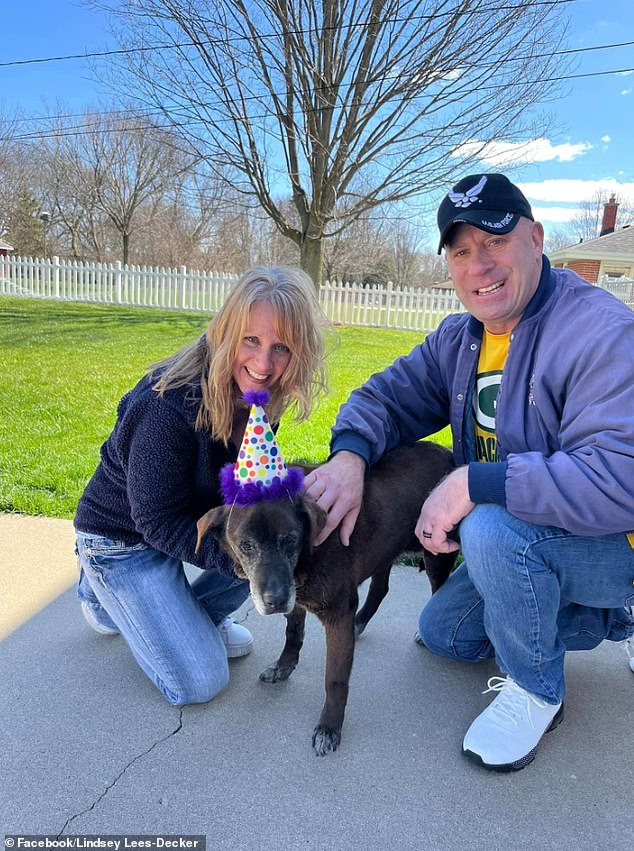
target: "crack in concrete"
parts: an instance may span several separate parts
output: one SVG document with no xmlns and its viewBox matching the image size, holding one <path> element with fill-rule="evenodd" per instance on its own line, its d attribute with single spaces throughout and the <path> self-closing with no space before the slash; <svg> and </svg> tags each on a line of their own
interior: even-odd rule
<svg viewBox="0 0 634 851">
<path fill-rule="evenodd" d="M 92 804 L 81 811 L 69 817 L 55 838 L 60 839 L 71 823 L 85 814 L 92 811 L 135 763 L 152 752 L 155 748 L 175 735 L 182 729 L 183 723 L 183 709 L 180 707 L 179 714 L 178 726 L 168 734 L 154 742 L 148 749 L 138 754 L 126 764 L 120 772 L 105 788 Z"/>
</svg>

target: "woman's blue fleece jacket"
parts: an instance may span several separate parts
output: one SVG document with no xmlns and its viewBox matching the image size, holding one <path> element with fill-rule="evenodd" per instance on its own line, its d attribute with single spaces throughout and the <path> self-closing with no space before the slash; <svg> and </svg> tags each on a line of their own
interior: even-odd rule
<svg viewBox="0 0 634 851">
<path fill-rule="evenodd" d="M 227 448 L 222 442 L 212 440 L 207 432 L 194 429 L 200 399 L 200 391 L 192 388 L 169 390 L 161 397 L 151 387 L 158 377 L 157 372 L 152 381 L 146 376 L 120 400 L 114 430 L 101 449 L 101 460 L 79 502 L 74 522 L 76 529 L 131 545 L 143 542 L 154 549 L 203 568 L 215 568 L 232 575 L 232 561 L 220 549 L 213 535 L 205 536 L 199 554 L 195 552 L 197 537 L 196 521 L 209 509 L 222 504 L 218 474 L 223 465 L 236 460 L 237 450 L 231 442 Z"/>
</svg>

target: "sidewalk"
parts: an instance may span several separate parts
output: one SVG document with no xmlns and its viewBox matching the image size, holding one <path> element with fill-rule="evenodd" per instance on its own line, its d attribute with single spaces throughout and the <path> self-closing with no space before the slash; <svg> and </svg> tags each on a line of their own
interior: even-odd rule
<svg viewBox="0 0 634 851">
<path fill-rule="evenodd" d="M 0 652 L 2 781 L 0 819 L 5 833 L 82 835 L 107 834 L 205 834 L 208 851 L 350 851 L 497 851 L 607 851 L 631 843 L 633 835 L 634 680 L 622 646 L 605 643 L 594 651 L 569 654 L 567 661 L 568 692 L 565 723 L 544 739 L 535 762 L 519 773 L 500 775 L 480 770 L 462 757 L 459 744 L 470 722 L 490 700 L 482 695 L 488 677 L 498 673 L 492 662 L 477 667 L 446 662 L 429 654 L 413 642 L 418 612 L 429 593 L 426 579 L 413 568 L 395 568 L 390 593 L 357 646 L 342 744 L 336 753 L 319 759 L 311 751 L 311 733 L 323 700 L 324 640 L 320 623 L 310 615 L 300 665 L 286 684 L 266 685 L 258 681 L 258 673 L 277 657 L 283 642 L 283 617 L 261 617 L 246 604 L 243 614 L 256 640 L 251 656 L 231 662 L 232 680 L 227 690 L 212 703 L 180 709 L 169 706 L 136 666 L 122 640 L 94 634 L 82 619 L 72 588 L 75 572 L 72 526 L 68 521 L 0 515 L 0 580 L 3 593 Z"/>
</svg>

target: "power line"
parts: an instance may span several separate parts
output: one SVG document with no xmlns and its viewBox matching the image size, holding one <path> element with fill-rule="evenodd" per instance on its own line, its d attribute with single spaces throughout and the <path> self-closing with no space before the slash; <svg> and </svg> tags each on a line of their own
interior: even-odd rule
<svg viewBox="0 0 634 851">
<path fill-rule="evenodd" d="M 575 55 L 584 53 L 625 47 L 634 45 L 634 40 L 625 42 L 596 45 L 580 48 L 565 49 L 543 54 L 544 58 L 567 55 Z M 61 119 L 78 118 L 86 115 L 85 111 L 77 113 L 61 113 L 51 116 L 20 116 L 20 123 L 32 123 L 42 121 L 52 121 Z M 99 115 L 113 116 L 129 114 L 130 109 L 123 108 L 118 110 L 108 110 L 100 111 Z M 158 115 L 163 114 L 161 109 L 135 109 L 135 115 Z M 523 61 L 530 57 L 520 56 L 507 57 L 506 61 Z M 597 74 L 604 73 L 629 73 L 631 69 L 625 69 L 603 72 L 593 72 Z M 12 123 L 12 119 L 0 119 L 0 125 Z M 258 96 L 246 96 L 246 100 L 254 99 Z M 492 67 L 498 63 L 487 63 Z M 560 79 L 570 79 L 570 77 L 563 77 Z M 482 67 L 486 67 L 486 62 Z M 592 75 L 591 71 L 587 75 Z"/>
<path fill-rule="evenodd" d="M 100 57 L 151 50 L 173 49 L 186 46 L 194 46 L 195 42 L 185 42 L 181 44 L 167 45 L 157 45 L 149 47 L 70 54 L 63 56 L 16 60 L 9 62 L 0 62 L 0 68 L 9 66 L 60 61 L 67 59 L 82 59 L 92 57 Z M 549 57 L 581 54 L 596 51 L 611 50 L 634 45 L 634 40 L 607 44 L 594 45 L 589 47 L 573 48 L 553 51 L 543 56 Z M 79 118 L 86 115 L 86 111 L 79 113 L 61 113 L 51 116 L 20 116 L 20 123 L 52 122 L 72 118 Z M 169 110 L 143 108 L 134 111 L 136 115 L 143 116 L 162 115 Z M 130 109 L 111 110 L 99 111 L 100 115 L 108 116 L 127 115 Z M 555 6 L 574 1 L 572 0 L 546 0 L 533 5 Z M 409 19 L 433 19 L 448 15 L 450 13 L 444 12 L 433 15 L 422 15 L 410 17 Z M 42 136 L 41 131 L 33 134 L 24 134 L 16 138 L 24 139 Z M 627 73 L 630 69 L 596 72 L 595 74 Z M 521 61 L 530 57 L 516 56 L 509 56 L 506 61 Z M 0 126 L 14 123 L 10 118 L 0 119 Z M 343 24 L 342 29 L 354 26 L 365 26 L 365 24 Z M 312 32 L 312 30 L 297 30 L 296 33 L 305 34 Z M 76 131 L 88 126 L 84 124 L 70 130 Z M 246 100 L 257 99 L 257 96 L 246 96 Z M 513 9 L 518 7 L 495 7 L 499 9 Z M 478 9 L 473 12 L 484 12 L 488 9 Z M 560 79 L 574 79 L 572 75 Z M 394 17 L 393 22 L 403 20 Z M 588 74 L 579 76 L 593 76 L 593 74 Z M 63 135 L 71 135 L 69 131 Z M 62 135 L 56 132 L 52 135 Z M 497 63 L 488 63 L 492 66 Z"/>
<path fill-rule="evenodd" d="M 171 44 L 161 44 L 129 48 L 112 49 L 100 51 L 86 51 L 81 53 L 13 60 L 5 62 L 0 62 L 0 68 L 21 66 L 54 62 L 93 58 L 99 58 L 151 51 L 155 52 L 165 50 L 179 49 L 204 44 L 213 44 L 225 41 L 229 42 L 243 40 L 243 37 L 236 36 L 225 39 L 212 39 L 193 42 L 189 41 Z M 442 12 L 434 14 L 408 16 L 405 18 L 388 18 L 378 22 L 382 25 L 389 23 L 401 23 L 405 21 L 424 20 L 432 21 L 445 17 L 452 17 L 455 12 Z M 518 7 L 514 5 L 508 6 L 497 5 L 472 10 L 470 14 L 484 14 L 493 11 L 515 11 Z M 564 5 L 575 2 L 575 0 L 538 0 L 532 6 L 555 6 Z M 318 31 L 314 29 L 289 30 L 289 34 L 302 36 L 313 35 Z M 366 21 L 355 23 L 343 24 L 336 28 L 342 30 L 368 26 Z M 282 34 L 273 32 L 269 34 L 262 34 L 261 38 L 276 38 Z"/>
<path fill-rule="evenodd" d="M 591 52 L 622 48 L 634 45 L 634 41 L 596 45 L 580 48 L 572 48 L 553 51 L 547 54 L 543 54 L 544 58 L 551 58 L 556 56 L 575 55 Z M 20 116 L 20 123 L 32 123 L 82 117 L 86 115 L 85 111 L 80 113 L 60 113 L 53 116 Z M 33 62 L 41 62 L 56 61 L 56 59 L 73 58 L 81 58 L 87 56 L 108 55 L 106 54 L 89 53 L 71 55 L 63 57 L 50 57 L 46 59 L 20 60 L 14 63 L 0 63 L 0 67 L 15 64 L 27 64 Z M 163 114 L 161 109 L 140 109 L 135 111 L 136 114 L 149 116 Z M 130 109 L 100 111 L 100 115 L 116 116 L 128 114 Z M 518 56 L 508 57 L 506 61 L 521 61 L 530 57 Z M 598 74 L 603 73 L 628 73 L 630 69 L 624 69 L 620 71 L 594 72 Z M 12 119 L 0 119 L 0 125 L 12 123 Z M 113 51 L 113 53 L 123 53 L 132 52 L 132 50 Z M 255 99 L 256 96 L 250 96 L 245 99 Z M 572 77 L 563 77 L 560 79 L 569 79 Z M 147 50 L 156 48 L 142 48 Z M 488 63 L 493 66 L 497 63 Z"/>
<path fill-rule="evenodd" d="M 14 141 L 25 141 L 37 139 L 60 138 L 83 135 L 93 135 L 103 133 L 103 128 L 91 128 L 91 124 L 81 124 L 74 128 L 68 128 L 58 131 L 38 131 L 6 137 Z M 542 79 L 539 83 L 556 82 L 586 78 L 592 78 L 611 75 L 634 73 L 634 68 L 624 68 L 565 75 Z M 194 120 L 182 121 L 170 120 L 170 124 L 166 126 L 153 124 L 111 128 L 116 132 L 122 133 L 134 130 L 167 130 L 173 127 L 187 127 L 202 123 L 199 119 Z M 155 114 L 160 115 L 170 114 L 170 109 L 141 111 L 134 114 L 143 116 Z M 267 117 L 268 113 L 250 116 L 251 121 Z M 490 90 L 500 87 L 494 86 L 480 86 L 478 90 Z M 257 96 L 250 96 L 249 100 L 258 99 Z M 131 110 L 123 110 L 123 114 L 129 113 Z M 205 104 L 205 105 L 213 108 L 213 104 Z M 509 84 L 503 88 L 509 88 L 511 84 Z M 0 141 L 4 140 L 0 135 Z M 106 111 L 105 115 L 111 114 Z"/>
</svg>

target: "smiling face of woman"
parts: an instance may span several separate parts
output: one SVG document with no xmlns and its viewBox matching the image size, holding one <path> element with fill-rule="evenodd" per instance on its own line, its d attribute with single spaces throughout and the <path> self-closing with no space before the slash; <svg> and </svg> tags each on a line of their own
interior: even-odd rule
<svg viewBox="0 0 634 851">
<path fill-rule="evenodd" d="M 289 364 L 291 357 L 291 351 L 280 338 L 276 330 L 276 312 L 268 302 L 262 301 L 252 306 L 244 333 L 241 338 L 233 367 L 232 376 L 241 394 L 250 391 L 269 390 L 276 385 Z"/>
</svg>

